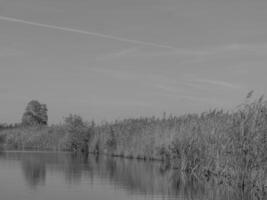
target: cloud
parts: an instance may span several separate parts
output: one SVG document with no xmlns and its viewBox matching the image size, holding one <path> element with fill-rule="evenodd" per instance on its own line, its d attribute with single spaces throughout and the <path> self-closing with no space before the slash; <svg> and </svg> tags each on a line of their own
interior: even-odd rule
<svg viewBox="0 0 267 200">
<path fill-rule="evenodd" d="M 231 43 L 233 44 L 221 45 L 214 46 L 212 47 L 204 48 L 201 50 L 197 50 L 197 49 L 187 52 L 189 56 L 191 51 L 192 57 L 188 57 L 187 59 L 182 62 L 182 64 L 185 64 L 194 63 L 194 64 L 206 62 L 213 60 L 223 59 L 224 60 L 235 59 L 235 58 L 240 60 L 241 62 L 240 56 L 242 56 L 245 58 L 248 56 L 266 56 L 267 52 L 267 44 L 265 43 L 261 44 L 245 43 Z"/>
<path fill-rule="evenodd" d="M 0 20 L 12 22 L 16 23 L 20 23 L 29 25 L 41 27 L 51 29 L 63 31 L 67 32 L 71 32 L 85 35 L 94 36 L 118 41 L 123 42 L 139 45 L 148 46 L 152 46 L 160 48 L 170 49 L 174 50 L 177 48 L 172 46 L 160 44 L 152 42 L 148 42 L 139 40 L 130 39 L 122 37 L 115 36 L 107 34 L 105 34 L 97 32 L 92 32 L 79 29 L 72 28 L 46 24 L 29 21 L 21 19 L 13 18 L 4 16 L 0 16 Z"/>
<path fill-rule="evenodd" d="M 136 80 L 136 79 L 138 76 L 138 74 L 133 72 L 130 72 L 125 70 L 110 68 L 94 67 L 92 67 L 86 70 L 90 70 L 88 71 L 95 73 L 99 73 L 107 76 L 110 77 L 117 79 L 129 81 L 130 80 Z"/>
<path fill-rule="evenodd" d="M 217 104 L 222 102 L 220 100 L 215 98 L 216 97 L 203 97 L 198 94 L 192 95 L 186 93 L 192 93 L 192 91 L 185 90 L 182 85 L 174 87 L 175 86 L 160 85 L 156 85 L 157 88 L 162 90 L 162 91 L 166 93 L 162 94 L 162 95 L 171 97 L 172 98 L 183 100 L 193 101 L 195 102 L 199 102 L 207 104 L 210 104 L 219 105 Z"/>
<path fill-rule="evenodd" d="M 135 47 L 133 48 L 129 48 L 121 50 L 116 52 L 112 52 L 102 56 L 97 57 L 96 60 L 99 61 L 109 60 L 112 59 L 121 58 L 121 57 L 129 55 L 137 51 L 139 49 Z"/>
<path fill-rule="evenodd" d="M 265 50 L 265 54 L 267 51 L 267 44 L 263 43 L 259 44 L 247 43 L 233 43 L 229 44 L 223 45 L 218 45 L 213 47 L 209 47 L 205 49 L 202 49 L 202 51 L 197 51 L 199 55 L 213 55 L 221 53 L 239 52 L 250 51 L 250 52 L 255 51 L 260 51 Z"/>
<path fill-rule="evenodd" d="M 205 84 L 217 86 L 230 88 L 233 89 L 238 89 L 242 87 L 240 86 L 239 85 L 228 82 L 218 80 L 202 79 L 194 79 L 196 80 L 192 80 L 191 82 L 201 84 Z"/>
<path fill-rule="evenodd" d="M 148 47 L 136 48 L 129 48 L 121 50 L 116 52 L 112 52 L 97 58 L 97 61 L 103 61 L 108 60 L 126 58 L 124 57 L 131 58 L 145 58 L 162 59 L 160 58 L 168 59 L 179 58 L 179 64 L 197 63 L 201 63 L 206 62 L 210 60 L 218 59 L 227 57 L 234 58 L 240 55 L 263 55 L 267 54 L 267 44 L 244 44 L 232 43 L 232 44 L 213 46 L 214 47 L 198 48 L 186 48 L 164 49 L 152 49 Z"/>
</svg>

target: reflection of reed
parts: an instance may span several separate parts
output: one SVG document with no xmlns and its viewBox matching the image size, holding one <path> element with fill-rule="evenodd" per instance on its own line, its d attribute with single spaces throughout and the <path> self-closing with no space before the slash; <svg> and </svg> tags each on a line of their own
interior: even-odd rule
<svg viewBox="0 0 267 200">
<path fill-rule="evenodd" d="M 22 161 L 22 168 L 25 178 L 26 182 L 32 187 L 34 187 L 38 185 L 43 184 L 45 183 L 46 171 L 45 164 L 39 157 L 39 159 L 35 157 L 32 157 L 28 159 Z"/>
<path fill-rule="evenodd" d="M 0 135 L 0 154 L 4 149 L 5 137 L 2 135 Z"/>
<path fill-rule="evenodd" d="M 127 190 L 129 193 L 151 195 L 164 197 L 168 199 L 169 197 L 174 198 L 184 197 L 182 199 L 214 199 L 218 200 L 225 199 L 230 195 L 232 199 L 239 199 L 237 198 L 232 198 L 235 195 L 228 193 L 228 188 L 215 186 L 211 181 L 210 184 L 204 184 L 200 182 L 194 177 L 189 177 L 182 173 L 178 173 L 178 171 L 171 170 L 162 163 L 160 162 L 149 162 L 117 158 L 118 159 L 102 156 L 89 156 L 86 162 L 82 156 L 77 156 L 75 157 L 70 157 L 68 168 L 71 168 L 66 171 L 66 176 L 70 176 L 68 174 L 71 170 L 81 170 L 83 175 L 75 172 L 76 176 L 87 176 L 92 182 L 95 178 L 99 178 L 109 182 Z M 84 162 L 84 165 L 80 164 Z"/>
<path fill-rule="evenodd" d="M 96 180 L 100 179 L 113 185 L 115 185 L 119 188 L 127 191 L 131 194 L 135 194 L 154 195 L 158 197 L 183 199 L 200 200 L 213 200 L 211 199 L 220 200 L 228 199 L 235 200 L 241 200 L 242 196 L 240 192 L 229 187 L 228 188 L 223 185 L 218 186 L 213 179 L 207 183 L 203 183 L 193 176 L 189 177 L 180 171 L 178 170 L 171 170 L 169 166 L 161 162 L 155 162 L 117 158 L 113 158 L 104 156 L 94 156 L 90 155 L 87 157 L 80 155 L 60 153 L 8 153 L 0 157 L 15 160 L 21 160 L 23 173 L 24 173 L 25 179 L 30 186 L 34 186 L 42 184 L 45 182 L 46 170 L 52 171 L 56 173 L 60 173 L 63 172 L 65 179 L 68 184 L 80 184 L 82 179 L 87 180 L 92 183 Z"/>
</svg>

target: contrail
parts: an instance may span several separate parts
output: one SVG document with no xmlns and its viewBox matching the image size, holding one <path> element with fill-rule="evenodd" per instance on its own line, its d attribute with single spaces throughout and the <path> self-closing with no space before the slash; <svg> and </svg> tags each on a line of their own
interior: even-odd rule
<svg viewBox="0 0 267 200">
<path fill-rule="evenodd" d="M 96 32 L 91 32 L 83 30 L 65 27 L 55 25 L 51 25 L 47 24 L 39 23 L 31 21 L 28 21 L 20 19 L 3 16 L 0 16 L 0 20 L 8 21 L 11 22 L 27 24 L 29 25 L 42 27 L 51 29 L 64 31 L 76 33 L 93 36 L 109 39 L 135 44 L 137 44 L 151 46 L 176 50 L 178 49 L 172 46 L 159 44 L 151 42 L 145 42 L 145 41 L 129 39 L 121 37 L 114 36 L 112 35 L 104 34 Z"/>
</svg>

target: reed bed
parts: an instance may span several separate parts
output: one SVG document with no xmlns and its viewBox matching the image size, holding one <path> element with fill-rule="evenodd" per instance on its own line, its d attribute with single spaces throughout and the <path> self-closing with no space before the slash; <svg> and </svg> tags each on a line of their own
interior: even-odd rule
<svg viewBox="0 0 267 200">
<path fill-rule="evenodd" d="M 201 181 L 208 181 L 213 180 L 219 185 L 226 185 L 236 190 L 241 191 L 241 194 L 252 199 L 262 199 L 266 197 L 267 153 L 267 104 L 262 98 L 252 101 L 249 94 L 245 103 L 239 106 L 233 112 L 228 112 L 221 110 L 212 110 L 198 114 L 187 114 L 179 117 L 173 116 L 165 117 L 160 119 L 155 117 L 147 118 L 129 119 L 96 125 L 93 123 L 84 122 L 81 117 L 74 115 L 67 117 L 64 124 L 54 126 L 28 127 L 21 127 L 3 130 L 0 133 L 0 138 L 6 149 L 24 149 L 70 151 L 101 154 L 148 160 L 160 160 L 165 161 L 166 165 L 194 176 Z"/>
</svg>

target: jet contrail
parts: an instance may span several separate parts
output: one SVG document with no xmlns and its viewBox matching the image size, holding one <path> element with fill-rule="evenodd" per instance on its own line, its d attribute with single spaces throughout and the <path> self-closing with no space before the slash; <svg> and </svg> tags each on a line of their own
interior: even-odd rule
<svg viewBox="0 0 267 200">
<path fill-rule="evenodd" d="M 47 24 L 39 23 L 31 21 L 28 21 L 20 19 L 2 16 L 0 16 L 0 20 L 8 21 L 11 22 L 27 24 L 29 25 L 42 27 L 51 29 L 65 31 L 87 35 L 105 38 L 129 43 L 136 44 L 144 45 L 157 47 L 170 49 L 175 50 L 177 50 L 177 48 L 172 46 L 159 44 L 151 42 L 147 42 L 138 40 L 129 39 L 121 37 L 114 36 L 106 34 L 104 34 L 96 32 L 91 32 L 83 30 L 65 27 L 55 25 L 51 25 Z"/>
</svg>

